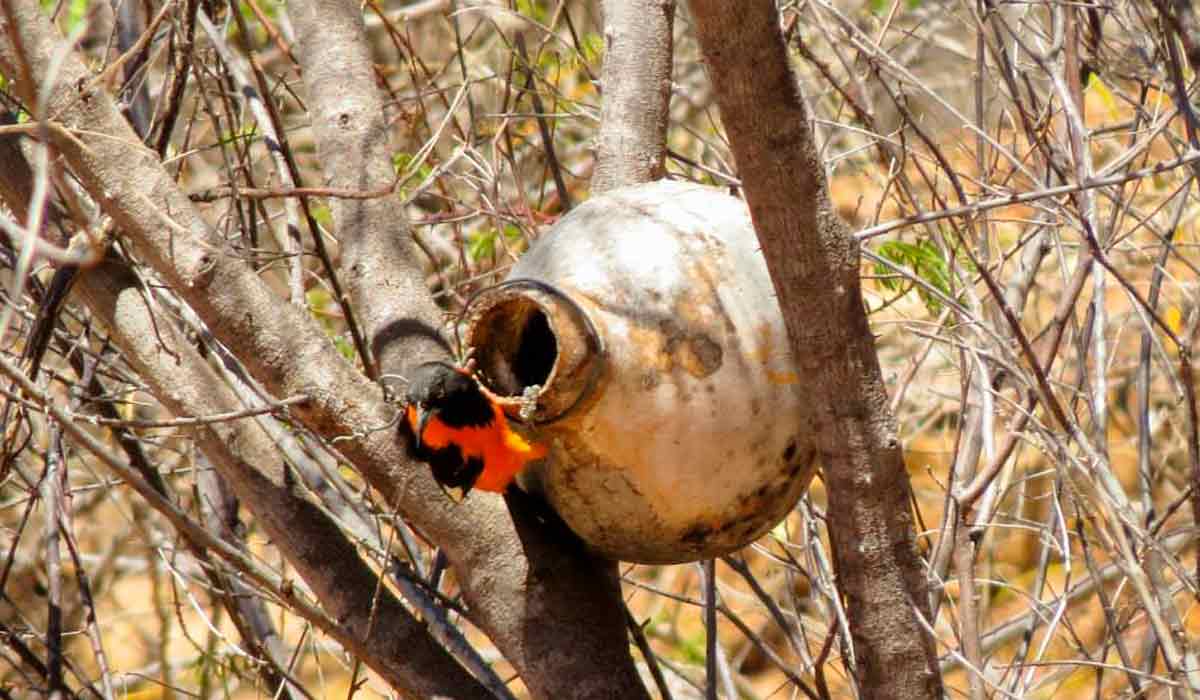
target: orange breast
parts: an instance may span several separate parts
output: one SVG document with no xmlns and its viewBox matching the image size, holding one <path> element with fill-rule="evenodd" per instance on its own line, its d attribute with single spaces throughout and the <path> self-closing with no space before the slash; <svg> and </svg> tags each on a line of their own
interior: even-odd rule
<svg viewBox="0 0 1200 700">
<path fill-rule="evenodd" d="M 462 453 L 464 460 L 473 457 L 481 458 L 485 466 L 474 488 L 495 492 L 503 492 L 527 463 L 544 457 L 548 451 L 543 445 L 526 441 L 523 437 L 511 430 L 503 413 L 497 406 L 493 406 L 494 420 L 489 426 L 479 427 L 454 428 L 436 419 L 429 421 L 422 437 L 422 443 L 432 449 L 442 449 L 452 444 L 456 445 Z M 415 428 L 417 415 L 415 409 L 410 406 L 407 413 L 409 424 Z"/>
</svg>

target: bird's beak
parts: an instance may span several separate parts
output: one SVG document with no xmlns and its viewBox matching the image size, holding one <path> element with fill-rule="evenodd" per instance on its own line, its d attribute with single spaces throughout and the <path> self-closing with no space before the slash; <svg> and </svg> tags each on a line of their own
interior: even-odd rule
<svg viewBox="0 0 1200 700">
<path fill-rule="evenodd" d="M 427 424 L 432 416 L 432 412 L 422 406 L 418 405 L 415 409 L 417 417 L 415 429 L 415 442 L 417 449 L 421 449 L 422 437 Z"/>
</svg>

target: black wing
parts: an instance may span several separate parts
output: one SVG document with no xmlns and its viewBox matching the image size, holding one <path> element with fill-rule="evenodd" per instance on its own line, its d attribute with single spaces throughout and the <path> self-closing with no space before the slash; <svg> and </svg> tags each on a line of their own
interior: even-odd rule
<svg viewBox="0 0 1200 700">
<path fill-rule="evenodd" d="M 461 450 L 457 445 L 451 444 L 441 449 L 432 449 L 427 446 L 417 448 L 412 432 L 408 427 L 406 421 L 402 421 L 403 429 L 407 439 L 408 451 L 411 456 L 429 464 L 435 481 L 444 488 L 456 488 L 461 490 L 464 497 L 469 493 L 483 471 L 484 463 L 480 457 L 473 456 L 464 460 Z"/>
</svg>

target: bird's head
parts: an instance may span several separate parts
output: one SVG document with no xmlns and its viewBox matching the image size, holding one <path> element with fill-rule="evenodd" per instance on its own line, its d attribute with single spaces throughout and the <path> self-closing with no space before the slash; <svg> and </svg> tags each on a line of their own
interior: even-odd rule
<svg viewBox="0 0 1200 700">
<path fill-rule="evenodd" d="M 417 447 L 420 447 L 427 427 L 431 420 L 439 420 L 450 428 L 458 428 L 488 425 L 493 419 L 493 410 L 490 402 L 475 379 L 464 370 L 448 362 L 434 361 L 421 364 L 410 372 L 410 381 L 406 392 L 407 418 L 414 435 Z"/>
</svg>

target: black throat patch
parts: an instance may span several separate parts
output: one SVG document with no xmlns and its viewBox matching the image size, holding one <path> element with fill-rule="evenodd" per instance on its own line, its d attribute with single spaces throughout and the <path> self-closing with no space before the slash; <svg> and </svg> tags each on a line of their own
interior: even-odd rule
<svg viewBox="0 0 1200 700">
<path fill-rule="evenodd" d="M 411 372 L 411 379 L 406 397 L 409 404 L 424 406 L 446 425 L 453 428 L 482 427 L 491 424 L 494 418 L 493 407 L 474 379 L 449 363 L 443 362 L 429 362 L 420 365 Z"/>
</svg>

